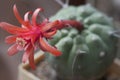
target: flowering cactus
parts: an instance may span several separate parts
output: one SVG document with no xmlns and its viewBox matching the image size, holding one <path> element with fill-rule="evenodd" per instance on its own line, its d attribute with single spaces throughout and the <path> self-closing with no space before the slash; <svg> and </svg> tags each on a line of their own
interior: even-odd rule
<svg viewBox="0 0 120 80">
<path fill-rule="evenodd" d="M 112 62 L 116 54 L 116 38 L 110 33 L 113 32 L 115 30 L 113 26 L 112 19 L 108 17 L 102 13 L 96 10 L 96 9 L 89 5 L 84 5 L 86 6 L 77 6 L 79 7 L 70 6 L 66 8 L 61 9 L 60 11 L 50 19 L 52 21 L 60 19 L 65 20 L 75 20 L 81 22 L 83 22 L 84 28 L 82 31 L 77 30 L 79 29 L 71 28 L 75 26 L 73 25 L 68 25 L 71 27 L 62 29 L 55 34 L 57 35 L 54 35 L 53 39 L 49 41 L 51 45 L 55 45 L 63 54 L 59 57 L 55 57 L 50 54 L 48 54 L 46 59 L 53 67 L 57 72 L 58 76 L 59 77 L 63 79 L 61 80 L 79 80 L 77 79 L 84 80 L 82 79 L 93 80 L 99 78 L 104 74 Z"/>
<path fill-rule="evenodd" d="M 8 36 L 5 41 L 9 44 L 13 44 L 8 50 L 8 55 L 13 55 L 22 50 L 26 52 L 23 55 L 22 61 L 25 62 L 29 59 L 30 66 L 34 69 L 35 69 L 34 58 L 34 51 L 38 46 L 43 51 L 51 53 L 52 54 L 47 54 L 47 56 L 46 60 L 51 63 L 54 68 L 57 72 L 64 80 L 71 79 L 77 80 L 80 79 L 84 79 L 93 80 L 102 76 L 105 72 L 108 67 L 112 62 L 116 54 L 116 38 L 111 34 L 114 30 L 113 24 L 111 18 L 109 18 L 95 9 L 89 5 L 76 7 L 72 6 L 67 7 L 62 9 L 54 16 L 49 20 L 46 18 L 43 22 L 39 23 L 38 24 L 36 20 L 39 12 L 44 10 L 42 8 L 38 8 L 33 12 L 30 11 L 25 14 L 24 19 L 24 20 L 21 18 L 15 5 L 14 4 L 13 10 L 16 17 L 21 24 L 21 27 L 15 26 L 5 22 L 0 22 L 0 27 L 10 33 L 13 36 Z M 28 19 L 29 14 L 33 14 L 31 20 Z M 47 40 L 49 40 L 50 45 L 48 44 Z M 82 22 L 83 24 L 80 23 Z M 58 57 L 55 56 L 60 56 Z"/>
</svg>

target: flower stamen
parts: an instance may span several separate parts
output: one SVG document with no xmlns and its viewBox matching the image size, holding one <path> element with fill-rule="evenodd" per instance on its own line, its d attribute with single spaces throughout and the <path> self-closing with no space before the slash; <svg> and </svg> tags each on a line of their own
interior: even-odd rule
<svg viewBox="0 0 120 80">
<path fill-rule="evenodd" d="M 16 42 L 19 46 L 24 47 L 25 47 L 25 46 L 27 43 L 27 41 L 22 38 L 18 37 L 17 39 L 16 37 Z"/>
</svg>

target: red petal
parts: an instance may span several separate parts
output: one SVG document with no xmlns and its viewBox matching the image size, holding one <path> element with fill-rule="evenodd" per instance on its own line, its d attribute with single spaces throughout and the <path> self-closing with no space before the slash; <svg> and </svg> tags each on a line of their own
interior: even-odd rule
<svg viewBox="0 0 120 80">
<path fill-rule="evenodd" d="M 18 34 L 27 32 L 29 30 L 21 28 L 17 26 L 15 26 L 5 22 L 1 22 L 0 25 L 1 28 L 12 34 Z"/>
<path fill-rule="evenodd" d="M 42 27 L 41 30 L 43 32 L 47 31 L 57 26 L 58 23 L 59 25 L 59 21 L 57 19 L 56 21 L 49 23 Z"/>
<path fill-rule="evenodd" d="M 18 44 L 17 49 L 20 51 L 24 50 L 24 47 L 20 45 L 19 46 Z"/>
<path fill-rule="evenodd" d="M 39 44 L 40 49 L 45 52 L 48 50 L 44 49 L 44 47 L 43 47 L 40 45 Z"/>
<path fill-rule="evenodd" d="M 46 19 L 39 25 L 41 26 L 45 26 L 48 22 L 49 24 L 49 19 L 48 18 L 44 18 Z"/>
<path fill-rule="evenodd" d="M 32 18 L 32 22 L 35 27 L 36 25 L 36 20 L 39 12 L 44 10 L 41 8 L 37 8 L 34 12 Z"/>
<path fill-rule="evenodd" d="M 9 44 L 11 44 L 15 42 L 16 42 L 16 37 L 18 36 L 13 35 L 11 36 L 6 37 L 5 42 Z"/>
<path fill-rule="evenodd" d="M 29 63 L 32 69 L 35 69 L 36 68 L 34 60 L 34 53 L 32 52 L 29 57 Z"/>
<path fill-rule="evenodd" d="M 26 49 L 25 53 L 23 54 L 22 61 L 23 62 L 25 63 L 28 59 L 30 54 L 33 53 L 34 48 L 33 47 L 31 44 L 29 44 Z"/>
<path fill-rule="evenodd" d="M 37 38 L 37 35 L 33 34 L 35 35 L 31 35 L 31 42 L 33 46 L 35 46 L 35 42 Z"/>
<path fill-rule="evenodd" d="M 43 48 L 47 51 L 51 53 L 56 56 L 60 56 L 61 54 L 61 52 L 55 48 L 51 46 L 44 40 L 42 40 L 44 39 L 40 37 L 40 42 L 39 40 L 41 47 L 42 45 L 42 49 Z"/>
<path fill-rule="evenodd" d="M 24 21 L 29 25 L 24 26 L 23 24 L 23 27 L 31 29 L 29 28 L 33 28 L 32 27 L 30 24 L 29 17 L 28 19 L 29 14 L 32 14 L 32 12 L 30 11 L 28 12 L 24 15 Z"/>
<path fill-rule="evenodd" d="M 43 33 L 43 36 L 47 38 L 51 38 L 57 31 L 58 30 L 54 30 L 52 31 L 47 33 Z"/>
<path fill-rule="evenodd" d="M 11 46 L 8 50 L 8 55 L 12 56 L 13 55 L 17 53 L 18 52 L 17 48 L 17 44 L 15 44 Z"/>
<path fill-rule="evenodd" d="M 33 14 L 32 13 L 31 11 L 27 11 L 29 12 L 25 13 L 24 17 L 24 21 L 29 22 L 29 17 L 28 19 L 29 14 Z"/>
<path fill-rule="evenodd" d="M 19 14 L 18 10 L 17 9 L 16 5 L 14 5 L 13 10 L 15 16 L 20 23 L 26 26 L 27 25 L 25 21 L 23 20 Z"/>
</svg>

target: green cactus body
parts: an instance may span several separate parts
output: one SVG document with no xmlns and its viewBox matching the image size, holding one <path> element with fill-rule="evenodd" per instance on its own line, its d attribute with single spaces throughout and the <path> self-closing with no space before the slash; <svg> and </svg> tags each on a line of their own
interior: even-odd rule
<svg viewBox="0 0 120 80">
<path fill-rule="evenodd" d="M 86 6 L 73 7 L 75 6 L 70 6 L 66 8 L 61 9 L 56 15 L 51 18 L 51 20 L 63 19 L 66 20 L 71 19 L 83 22 L 85 29 L 81 32 L 80 32 L 74 28 L 68 27 L 69 28 L 65 28 L 57 32 L 57 33 L 54 37 L 50 42 L 51 44 L 56 46 L 63 54 L 59 57 L 55 57 L 49 54 L 47 59 L 57 71 L 60 76 L 64 78 L 64 80 L 67 80 L 67 78 L 71 78 L 70 79 L 74 78 L 79 77 L 82 79 L 86 79 L 91 80 L 101 77 L 105 72 L 112 62 L 116 54 L 116 42 L 117 42 L 115 37 L 111 36 L 111 32 L 114 31 L 113 23 L 111 18 L 109 18 L 102 13 L 98 11 L 94 8 L 89 5 L 84 5 Z"/>
</svg>

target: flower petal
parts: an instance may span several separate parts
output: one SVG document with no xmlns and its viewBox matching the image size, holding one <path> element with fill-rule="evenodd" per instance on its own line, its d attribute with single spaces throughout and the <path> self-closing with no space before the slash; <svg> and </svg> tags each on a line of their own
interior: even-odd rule
<svg viewBox="0 0 120 80">
<path fill-rule="evenodd" d="M 32 18 L 33 27 L 34 26 L 38 25 L 36 23 L 36 21 L 37 17 L 39 12 L 44 10 L 41 8 L 37 8 L 34 12 Z"/>
<path fill-rule="evenodd" d="M 26 26 L 22 25 L 23 28 L 26 28 L 31 29 L 32 27 L 30 24 L 30 22 L 28 18 L 29 14 L 33 14 L 31 13 L 33 12 L 29 11 L 24 15 L 24 21 L 28 24 Z"/>
<path fill-rule="evenodd" d="M 12 56 L 13 55 L 17 53 L 18 52 L 17 47 L 19 45 L 15 44 L 11 46 L 8 50 L 8 55 Z"/>
<path fill-rule="evenodd" d="M 36 67 L 34 60 L 34 53 L 32 52 L 29 57 L 29 63 L 31 67 L 33 70 L 37 68 Z"/>
<path fill-rule="evenodd" d="M 29 22 L 29 17 L 28 19 L 29 14 L 33 14 L 32 13 L 31 11 L 27 11 L 29 12 L 25 13 L 24 17 L 24 21 Z"/>
<path fill-rule="evenodd" d="M 12 44 L 12 43 L 16 42 L 16 37 L 18 36 L 14 35 L 11 35 L 13 36 L 9 36 L 5 38 L 5 42 L 8 44 Z"/>
<path fill-rule="evenodd" d="M 40 37 L 40 42 L 39 40 L 41 47 L 42 45 L 42 49 L 43 48 L 47 51 L 56 56 L 60 56 L 61 54 L 61 52 L 55 48 L 51 46 L 44 40 L 42 40 L 44 39 Z"/>
<path fill-rule="evenodd" d="M 21 17 L 19 14 L 18 10 L 17 9 L 16 5 L 14 5 L 13 10 L 15 16 L 20 23 L 26 26 L 27 24 Z"/>
<path fill-rule="evenodd" d="M 49 19 L 47 18 L 43 19 L 45 20 L 39 25 L 41 26 L 45 26 L 48 22 L 49 24 Z"/>
<path fill-rule="evenodd" d="M 19 46 L 18 44 L 17 49 L 20 51 L 24 50 L 24 47 L 20 45 Z"/>
<path fill-rule="evenodd" d="M 41 26 L 41 31 L 44 32 L 49 30 L 57 26 L 58 23 L 59 25 L 59 21 L 57 20 L 53 22 L 51 22 L 49 23 L 42 27 Z"/>
<path fill-rule="evenodd" d="M 58 30 L 54 30 L 52 31 L 47 33 L 43 33 L 43 36 L 47 38 L 51 38 L 57 31 Z"/>
<path fill-rule="evenodd" d="M 31 36 L 31 40 L 32 46 L 36 47 L 35 46 L 35 43 L 38 36 L 39 35 L 34 34 L 32 35 Z"/>
<path fill-rule="evenodd" d="M 25 63 L 27 61 L 30 55 L 33 51 L 34 49 L 32 45 L 33 44 L 28 44 L 26 48 L 24 55 L 23 53 L 22 62 Z"/>
<path fill-rule="evenodd" d="M 44 47 L 43 48 L 39 43 L 39 47 L 42 51 L 47 52 L 46 48 L 45 50 Z"/>
<path fill-rule="evenodd" d="M 26 29 L 21 28 L 17 26 L 15 26 L 5 22 L 1 22 L 0 25 L 1 28 L 12 34 L 18 34 L 22 33 L 22 34 L 26 32 L 28 32 L 28 30 Z"/>
</svg>

